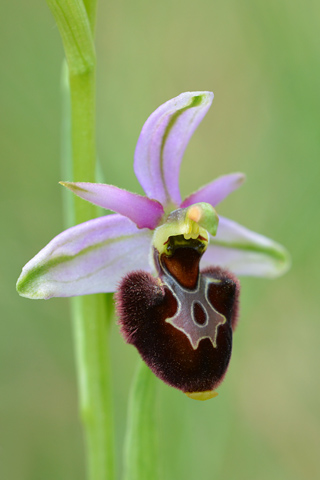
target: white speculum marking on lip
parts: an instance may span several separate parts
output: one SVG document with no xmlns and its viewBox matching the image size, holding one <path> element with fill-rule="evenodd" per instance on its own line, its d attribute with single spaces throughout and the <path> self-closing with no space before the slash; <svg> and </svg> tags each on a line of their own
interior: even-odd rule
<svg viewBox="0 0 320 480">
<path fill-rule="evenodd" d="M 202 339 L 209 338 L 214 348 L 217 347 L 217 340 L 218 328 L 226 322 L 226 317 L 218 312 L 211 304 L 208 297 L 208 292 L 210 284 L 215 283 L 220 283 L 220 280 L 207 278 L 200 275 L 197 286 L 194 290 L 189 290 L 182 287 L 172 276 L 168 275 L 164 282 L 176 299 L 178 306 L 176 314 L 172 317 L 166 319 L 166 322 L 171 324 L 172 326 L 181 331 L 187 336 L 194 350 L 198 348 L 199 344 Z M 205 321 L 202 323 L 196 320 L 194 311 L 196 304 L 202 311 L 201 313 L 205 315 Z"/>
</svg>

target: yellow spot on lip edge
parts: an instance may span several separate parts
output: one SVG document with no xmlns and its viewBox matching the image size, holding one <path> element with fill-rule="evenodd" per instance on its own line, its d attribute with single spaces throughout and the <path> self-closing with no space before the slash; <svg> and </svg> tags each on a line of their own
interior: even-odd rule
<svg viewBox="0 0 320 480">
<path fill-rule="evenodd" d="M 193 399 L 195 400 L 204 401 L 215 397 L 218 396 L 218 392 L 212 391 L 205 391 L 201 392 L 184 392 L 188 397 Z"/>
</svg>

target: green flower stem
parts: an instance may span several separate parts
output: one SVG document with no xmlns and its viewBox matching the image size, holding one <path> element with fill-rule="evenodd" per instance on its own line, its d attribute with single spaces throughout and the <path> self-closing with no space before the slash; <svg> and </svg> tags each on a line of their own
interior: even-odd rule
<svg viewBox="0 0 320 480">
<path fill-rule="evenodd" d="M 63 88 L 64 112 L 63 128 L 63 172 L 73 177 L 66 180 L 95 182 L 96 168 L 95 109 L 95 55 L 93 37 L 96 0 L 46 0 L 56 20 L 64 46 L 68 68 L 64 69 Z M 114 471 L 113 420 L 112 412 L 110 363 L 108 350 L 110 321 L 112 314 L 112 307 L 106 294 L 72 298 L 72 311 L 80 401 L 80 412 L 84 427 L 87 451 L 88 473 L 89 480 L 114 480 Z M 79 198 L 65 202 L 67 223 L 81 223 L 96 217 L 97 208 Z"/>
<path fill-rule="evenodd" d="M 88 458 L 89 480 L 112 480 L 114 476 L 114 453 L 109 356 L 108 352 L 109 334 L 108 314 L 105 294 L 73 298 L 72 304 L 80 396 L 80 410 L 85 430 Z M 73 180 L 94 182 L 96 166 L 95 135 L 95 73 L 93 69 L 91 71 L 76 75 L 71 73 L 69 78 L 71 99 L 72 150 L 73 162 Z M 76 223 L 80 223 L 95 217 L 97 208 L 79 198 L 74 198 L 74 213 Z"/>
<path fill-rule="evenodd" d="M 72 311 L 74 331 L 80 400 L 80 411 L 85 431 L 88 467 L 88 480 L 114 480 L 114 459 L 113 434 L 112 407 L 110 381 L 110 370 L 108 349 L 109 333 L 107 301 L 107 295 L 91 295 L 84 297 L 76 297 L 72 299 Z"/>
<path fill-rule="evenodd" d="M 74 181 L 82 181 L 95 182 L 96 160 L 95 131 L 95 72 L 92 70 L 83 74 L 77 75 L 70 74 L 69 79 L 70 84 L 71 104 L 72 145 L 73 167 L 73 173 Z M 95 217 L 97 207 L 75 196 L 76 212 L 76 222 L 79 223 Z"/>
<path fill-rule="evenodd" d="M 157 480 L 159 477 L 157 457 L 157 446 L 156 411 L 155 407 L 157 378 L 155 376 L 142 360 L 139 360 L 138 368 L 133 382 L 129 400 L 127 429 L 125 442 L 124 457 L 124 480 Z"/>
</svg>

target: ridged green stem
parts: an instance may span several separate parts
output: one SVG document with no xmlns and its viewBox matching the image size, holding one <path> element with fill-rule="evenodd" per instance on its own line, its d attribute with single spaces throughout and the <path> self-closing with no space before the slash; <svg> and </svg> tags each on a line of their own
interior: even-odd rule
<svg viewBox="0 0 320 480">
<path fill-rule="evenodd" d="M 137 371 L 131 389 L 129 401 L 127 427 L 124 452 L 124 480 L 159 480 L 157 449 L 156 394 L 157 379 L 151 371 L 142 360 L 139 360 Z"/>
<path fill-rule="evenodd" d="M 108 347 L 109 326 L 107 320 L 108 315 L 107 302 L 107 296 L 102 294 L 82 297 L 76 297 L 72 299 L 72 311 L 77 364 L 80 402 L 80 411 L 85 433 L 87 454 L 88 480 L 111 480 L 115 479 L 114 468 L 113 429 L 111 392 L 110 383 L 110 371 Z"/>
<path fill-rule="evenodd" d="M 80 410 L 85 432 L 88 460 L 89 480 L 112 480 L 114 476 L 114 454 L 109 355 L 108 351 L 109 335 L 109 327 L 106 295 L 100 294 L 74 298 L 72 304 L 75 343 L 79 383 L 80 405 Z M 71 116 L 73 171 L 73 181 L 95 181 L 96 160 L 95 139 L 95 71 L 93 70 L 77 75 L 71 74 L 69 78 L 71 99 Z M 74 201 L 74 215 L 76 224 L 96 217 L 96 207 L 76 197 Z"/>
</svg>

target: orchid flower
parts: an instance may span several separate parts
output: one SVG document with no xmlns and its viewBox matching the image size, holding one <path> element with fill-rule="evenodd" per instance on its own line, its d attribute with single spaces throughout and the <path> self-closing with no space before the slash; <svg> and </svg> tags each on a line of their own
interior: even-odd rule
<svg viewBox="0 0 320 480">
<path fill-rule="evenodd" d="M 57 236 L 24 267 L 17 283 L 17 291 L 27 298 L 44 299 L 117 291 L 116 300 L 121 330 L 127 342 L 136 346 L 145 361 L 158 377 L 194 398 L 205 399 L 216 395 L 215 390 L 226 372 L 231 355 L 232 335 L 237 318 L 239 283 L 235 275 L 274 277 L 286 272 L 289 264 L 287 251 L 275 242 L 217 214 L 215 208 L 220 202 L 243 183 L 245 178 L 242 173 L 233 173 L 217 178 L 182 200 L 179 189 L 179 171 L 182 158 L 189 140 L 211 105 L 214 94 L 208 92 L 186 92 L 160 106 L 148 119 L 143 127 L 135 150 L 134 171 L 146 195 L 142 196 L 111 185 L 80 182 L 60 182 L 79 197 L 116 213 L 94 219 L 68 229 Z M 203 270 L 199 271 L 200 260 Z"/>
</svg>

